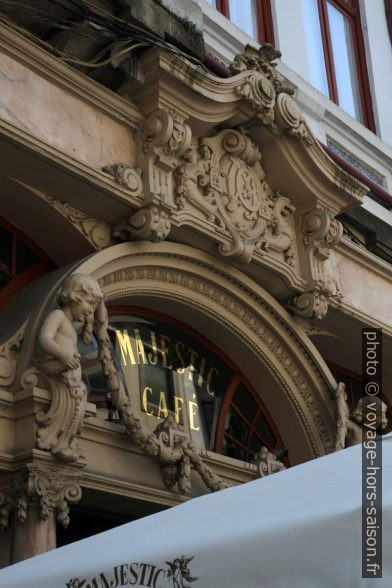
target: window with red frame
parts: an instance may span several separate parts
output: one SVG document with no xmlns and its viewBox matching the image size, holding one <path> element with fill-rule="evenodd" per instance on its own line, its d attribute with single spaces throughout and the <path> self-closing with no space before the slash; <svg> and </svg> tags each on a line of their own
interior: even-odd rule
<svg viewBox="0 0 392 588">
<path fill-rule="evenodd" d="M 261 44 L 268 43 L 274 44 L 274 39 L 272 17 L 270 0 L 206 0 L 215 8 L 256 41 Z"/>
<path fill-rule="evenodd" d="M 361 25 L 359 4 L 358 0 L 301 0 L 305 34 L 307 46 L 309 73 L 309 80 L 317 89 L 331 99 L 349 114 L 367 126 L 370 130 L 375 131 L 375 126 L 372 108 L 370 89 L 367 71 L 365 51 Z"/>
<path fill-rule="evenodd" d="M 1 311 L 19 290 L 39 276 L 52 270 L 56 267 L 40 248 L 18 229 L 0 217 L 0 309 Z"/>
<path fill-rule="evenodd" d="M 285 453 L 283 441 L 271 416 L 264 405 L 259 395 L 252 387 L 245 377 L 224 353 L 196 331 L 174 318 L 149 309 L 126 306 L 109 306 L 109 324 L 108 331 L 114 361 L 132 405 L 139 408 L 142 415 L 156 427 L 162 419 L 170 414 L 198 446 L 244 461 L 251 461 L 263 445 L 283 457 Z M 87 345 L 78 342 L 84 379 L 89 395 L 89 401 L 96 403 L 98 416 L 107 420 L 116 420 L 111 411 L 111 400 L 107 395 L 99 361 L 96 340 Z"/>
<path fill-rule="evenodd" d="M 247 381 L 244 376 L 239 373 L 232 380 L 223 400 L 217 427 L 216 444 L 216 452 L 246 461 L 252 461 L 255 455 L 264 446 L 278 455 L 280 459 L 285 457 L 287 451 L 271 416 L 264 405 L 260 397 Z M 286 458 L 285 464 L 290 465 Z"/>
</svg>

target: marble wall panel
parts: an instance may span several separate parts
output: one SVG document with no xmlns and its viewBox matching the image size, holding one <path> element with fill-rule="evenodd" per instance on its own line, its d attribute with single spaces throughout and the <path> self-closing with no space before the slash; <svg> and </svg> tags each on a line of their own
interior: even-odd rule
<svg viewBox="0 0 392 588">
<path fill-rule="evenodd" d="M 39 139 L 92 167 L 100 169 L 104 166 L 119 163 L 133 165 L 135 149 L 133 135 L 130 128 L 106 114 L 98 108 L 72 93 L 37 74 L 8 56 L 0 53 L 0 117 L 10 122 Z"/>
</svg>

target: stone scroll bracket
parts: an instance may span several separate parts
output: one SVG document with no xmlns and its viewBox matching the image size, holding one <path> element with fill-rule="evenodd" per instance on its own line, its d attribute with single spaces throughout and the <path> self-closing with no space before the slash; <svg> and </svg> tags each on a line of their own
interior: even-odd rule
<svg viewBox="0 0 392 588">
<path fill-rule="evenodd" d="M 337 279 L 330 274 L 328 267 L 330 252 L 340 241 L 343 235 L 343 226 L 330 212 L 321 208 L 315 208 L 302 215 L 301 231 L 302 235 L 302 273 L 309 285 L 309 289 L 291 299 L 287 305 L 288 309 L 296 315 L 305 319 L 321 319 L 326 315 L 330 302 L 340 303 L 342 296 Z"/>
<path fill-rule="evenodd" d="M 11 475 L 0 477 L 0 530 L 6 530 L 10 523 L 10 514 L 14 513 L 17 520 L 23 524 L 28 517 L 30 509 L 34 508 L 38 511 L 40 520 L 47 521 L 51 512 L 54 512 L 58 523 L 65 528 L 69 525 L 69 505 L 76 504 L 81 499 L 82 493 L 80 484 L 81 474 L 79 470 L 39 464 L 35 463 L 27 463 L 22 469 Z"/>
</svg>

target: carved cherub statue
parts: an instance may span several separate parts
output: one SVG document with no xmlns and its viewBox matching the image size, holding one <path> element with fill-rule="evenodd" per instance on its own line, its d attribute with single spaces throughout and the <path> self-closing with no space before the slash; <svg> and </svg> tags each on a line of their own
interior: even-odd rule
<svg viewBox="0 0 392 588">
<path fill-rule="evenodd" d="M 335 446 L 335 451 L 358 444 L 362 442 L 363 413 L 364 409 L 364 402 L 374 402 L 381 405 L 381 430 L 377 430 L 377 434 L 382 434 L 388 423 L 386 415 L 387 409 L 386 404 L 377 397 L 364 397 L 360 398 L 355 409 L 351 415 L 347 403 L 347 396 L 344 383 L 340 382 L 336 391 L 337 411 L 338 415 L 337 424 L 337 430 Z"/>
<path fill-rule="evenodd" d="M 70 462 L 75 461 L 81 456 L 76 443 L 76 435 L 80 432 L 84 415 L 87 397 L 85 386 L 82 381 L 80 359 L 77 346 L 77 335 L 81 332 L 83 341 L 86 345 L 91 342 L 96 311 L 103 305 L 103 294 L 97 281 L 89 275 L 76 273 L 67 277 L 63 282 L 57 296 L 57 301 L 60 308 L 54 310 L 46 317 L 39 332 L 36 351 L 33 363 L 38 370 L 46 379 L 52 392 L 52 403 L 48 412 L 38 414 L 37 419 L 40 424 L 37 434 L 37 443 L 39 448 L 49 450 L 60 459 Z"/>
<path fill-rule="evenodd" d="M 377 397 L 372 398 L 370 397 L 364 397 L 358 400 L 357 406 L 353 412 L 347 423 L 346 448 L 361 443 L 362 443 L 363 411 L 364 413 L 364 401 L 369 401 L 377 404 L 381 404 L 381 427 L 377 431 L 378 434 L 382 434 L 382 432 L 386 427 L 388 423 L 387 416 L 386 417 L 387 408 L 386 404 Z"/>
</svg>

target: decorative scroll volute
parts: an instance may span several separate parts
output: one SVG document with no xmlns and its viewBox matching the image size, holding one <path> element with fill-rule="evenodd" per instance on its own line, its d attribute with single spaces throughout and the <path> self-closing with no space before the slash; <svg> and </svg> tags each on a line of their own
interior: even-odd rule
<svg viewBox="0 0 392 588">
<path fill-rule="evenodd" d="M 0 478 L 0 530 L 6 530 L 9 525 L 10 512 L 14 511 L 16 520 L 24 523 L 29 514 L 30 507 L 35 507 L 38 511 L 40 519 L 44 521 L 48 519 L 51 511 L 55 512 L 58 523 L 66 529 L 70 521 L 69 514 L 69 506 L 80 501 L 82 494 L 80 484 L 81 476 L 80 471 L 55 467 L 32 463 L 27 463 L 23 469 L 7 477 Z"/>
<path fill-rule="evenodd" d="M 295 91 L 285 83 L 283 76 L 276 69 L 277 64 L 276 60 L 281 57 L 281 53 L 268 43 L 257 49 L 250 45 L 246 46 L 244 52 L 236 56 L 229 68 L 234 75 L 247 71 L 251 73 L 236 89 L 237 94 L 250 104 L 256 112 L 256 118 L 260 119 L 262 123 L 273 128 L 279 128 L 284 131 L 297 132 L 303 119 L 300 110 L 291 96 Z"/>
<path fill-rule="evenodd" d="M 144 186 L 145 190 L 144 197 L 146 203 L 157 202 L 174 208 L 173 193 L 172 172 L 178 165 L 181 158 L 190 147 L 192 135 L 190 128 L 176 112 L 169 113 L 162 110 L 155 110 L 147 119 L 141 133 L 143 155 L 141 165 L 143 172 Z"/>
<path fill-rule="evenodd" d="M 236 130 L 225 130 L 215 136 L 201 139 L 198 145 L 193 144 L 183 157 L 183 161 L 174 172 L 176 183 L 176 202 L 179 209 L 195 214 L 214 224 L 217 232 L 229 238 L 230 242 L 221 244 L 218 249 L 222 255 L 240 258 L 243 262 L 250 262 L 255 248 L 260 252 L 270 249 L 284 253 L 287 260 L 292 258 L 292 231 L 285 217 L 295 211 L 289 200 L 278 193 L 274 194 L 265 181 L 265 173 L 261 164 L 261 155 L 258 148 L 247 135 Z"/>
</svg>

